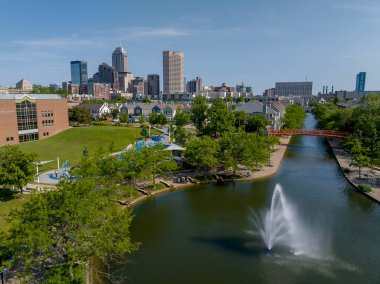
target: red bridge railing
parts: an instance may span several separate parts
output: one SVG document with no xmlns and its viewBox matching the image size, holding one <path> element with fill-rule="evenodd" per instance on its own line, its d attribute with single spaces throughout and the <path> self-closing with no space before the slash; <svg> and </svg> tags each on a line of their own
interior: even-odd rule
<svg viewBox="0 0 380 284">
<path fill-rule="evenodd" d="M 295 130 L 287 129 L 280 129 L 278 130 L 268 130 L 268 135 L 277 136 L 289 136 L 296 135 L 313 136 L 317 136 L 329 138 L 344 138 L 350 135 L 348 134 L 350 133 L 346 132 L 329 130 L 308 129 L 299 129 Z"/>
</svg>

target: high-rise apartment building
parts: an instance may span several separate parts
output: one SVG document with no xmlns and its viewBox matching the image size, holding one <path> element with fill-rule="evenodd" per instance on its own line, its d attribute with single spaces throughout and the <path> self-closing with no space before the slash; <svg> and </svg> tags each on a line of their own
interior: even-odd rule
<svg viewBox="0 0 380 284">
<path fill-rule="evenodd" d="M 190 93 L 194 93 L 203 91 L 203 89 L 202 78 L 198 77 L 195 78 L 197 79 L 192 80 L 187 82 L 186 87 L 186 91 Z"/>
<path fill-rule="evenodd" d="M 127 72 L 128 67 L 127 58 L 127 53 L 125 49 L 124 49 L 120 46 L 121 47 L 117 47 L 112 54 L 112 65 L 117 72 Z"/>
<path fill-rule="evenodd" d="M 357 74 L 356 81 L 356 92 L 364 92 L 365 90 L 366 74 L 366 72 L 361 72 Z"/>
<path fill-rule="evenodd" d="M 184 54 L 179 51 L 163 51 L 163 93 L 171 93 L 184 92 L 185 87 L 184 86 Z"/>
<path fill-rule="evenodd" d="M 147 92 L 148 96 L 154 97 L 158 97 L 158 96 L 160 92 L 160 82 L 159 75 L 157 74 L 149 74 L 147 77 Z"/>
<path fill-rule="evenodd" d="M 111 66 L 110 66 L 106 63 L 102 63 L 98 68 L 98 73 L 97 80 L 99 83 L 103 83 L 110 84 L 112 88 L 118 90 L 119 88 L 119 77 L 117 72 L 115 68 Z"/>
<path fill-rule="evenodd" d="M 133 89 L 133 94 L 138 95 L 144 95 L 145 93 L 145 85 L 146 85 L 145 81 L 143 77 L 137 77 L 132 80 Z"/>
<path fill-rule="evenodd" d="M 16 83 L 16 89 L 18 89 L 28 91 L 32 91 L 33 87 L 33 85 L 28 81 L 24 79 L 20 80 L 20 81 Z"/>
<path fill-rule="evenodd" d="M 311 82 L 276 82 L 275 87 L 275 92 L 276 96 L 291 96 L 289 95 L 298 96 L 312 96 L 312 89 L 313 83 Z"/>
<path fill-rule="evenodd" d="M 88 82 L 87 62 L 83 61 L 71 61 L 71 80 L 72 84 L 76 84 L 80 85 L 87 84 Z"/>
<path fill-rule="evenodd" d="M 132 82 L 134 78 L 133 74 L 129 72 L 118 72 L 119 82 L 119 90 L 121 90 L 123 92 L 128 92 L 132 93 Z"/>
<path fill-rule="evenodd" d="M 275 95 L 275 88 L 269 88 L 271 89 L 266 89 L 263 94 L 264 97 L 274 97 Z"/>
</svg>

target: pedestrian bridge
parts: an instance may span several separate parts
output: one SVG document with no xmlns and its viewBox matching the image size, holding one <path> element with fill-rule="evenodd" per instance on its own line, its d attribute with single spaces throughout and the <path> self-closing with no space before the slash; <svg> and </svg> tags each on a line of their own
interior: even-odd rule
<svg viewBox="0 0 380 284">
<path fill-rule="evenodd" d="M 300 136 L 300 135 L 307 136 L 316 136 L 328 138 L 346 138 L 350 134 L 347 132 L 329 130 L 309 129 L 298 129 L 294 130 L 290 129 L 279 129 L 277 130 L 268 130 L 268 135 L 275 136 L 293 136 L 291 135 Z"/>
</svg>

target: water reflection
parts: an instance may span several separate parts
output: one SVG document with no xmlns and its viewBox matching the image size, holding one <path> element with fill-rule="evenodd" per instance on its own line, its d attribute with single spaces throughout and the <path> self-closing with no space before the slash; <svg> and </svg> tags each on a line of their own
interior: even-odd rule
<svg viewBox="0 0 380 284">
<path fill-rule="evenodd" d="M 380 245 L 380 206 L 358 193 L 347 183 L 330 151 L 325 139 L 316 137 L 293 137 L 278 173 L 267 180 L 221 185 L 203 185 L 190 190 L 178 191 L 157 197 L 135 208 L 136 217 L 132 227 L 132 232 L 135 239 L 143 244 L 139 251 L 126 259 L 126 264 L 114 265 L 111 269 L 122 270 L 120 274 L 127 276 L 135 283 L 278 283 L 379 283 L 380 275 L 379 265 Z M 286 195 L 297 208 L 297 212 L 308 225 L 316 227 L 330 235 L 324 239 L 331 240 L 331 255 L 321 260 L 294 255 L 288 251 L 279 250 L 272 255 L 265 254 L 261 239 L 251 239 L 245 232 L 250 225 L 248 218 L 250 207 L 259 210 L 268 207 L 276 183 L 280 183 L 286 190 Z M 305 124 L 308 128 L 315 125 L 315 120 L 309 115 Z"/>
</svg>

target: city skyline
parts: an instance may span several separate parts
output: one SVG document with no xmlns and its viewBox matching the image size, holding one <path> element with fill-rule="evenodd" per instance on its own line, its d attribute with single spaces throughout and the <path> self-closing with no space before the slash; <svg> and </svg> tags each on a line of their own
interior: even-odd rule
<svg viewBox="0 0 380 284">
<path fill-rule="evenodd" d="M 366 90 L 380 89 L 380 52 L 376 49 L 380 42 L 376 32 L 380 23 L 376 13 L 380 11 L 380 4 L 375 1 L 333 1 L 321 0 L 314 3 L 298 0 L 282 2 L 274 1 L 263 3 L 242 0 L 231 3 L 227 1 L 209 1 L 205 3 L 197 0 L 184 10 L 183 5 L 170 5 L 175 1 L 169 0 L 157 2 L 149 0 L 143 1 L 150 9 L 139 10 L 137 6 L 141 4 L 116 1 L 120 8 L 111 11 L 102 5 L 87 5 L 89 1 L 76 2 L 77 9 L 85 11 L 76 22 L 77 16 L 69 12 L 70 2 L 64 7 L 53 10 L 46 0 L 20 5 L 19 1 L 4 0 L 3 7 L 10 11 L 17 8 L 21 20 L 32 12 L 34 16 L 31 24 L 25 30 L 25 23 L 11 21 L 12 13 L 5 13 L 0 22 L 5 26 L 14 23 L 7 31 L 1 31 L 2 43 L 0 47 L 0 85 L 14 86 L 22 77 L 36 84 L 46 85 L 70 80 L 69 61 L 80 60 L 88 62 L 88 75 L 94 74 L 102 61 L 112 65 L 111 53 L 121 42 L 128 55 L 128 67 L 137 77 L 158 73 L 162 79 L 162 50 L 181 50 L 186 56 L 185 78 L 191 79 L 201 76 L 205 85 L 220 85 L 223 81 L 232 86 L 241 82 L 253 87 L 254 92 L 260 95 L 266 89 L 274 87 L 275 82 L 309 80 L 314 82 L 313 94 L 322 91 L 322 86 L 334 86 L 335 90 L 355 90 L 355 75 L 362 70 L 367 73 Z M 103 11 L 105 18 L 90 16 Z M 217 14 L 228 17 L 213 17 Z M 202 10 L 197 9 L 201 4 Z"/>
</svg>

